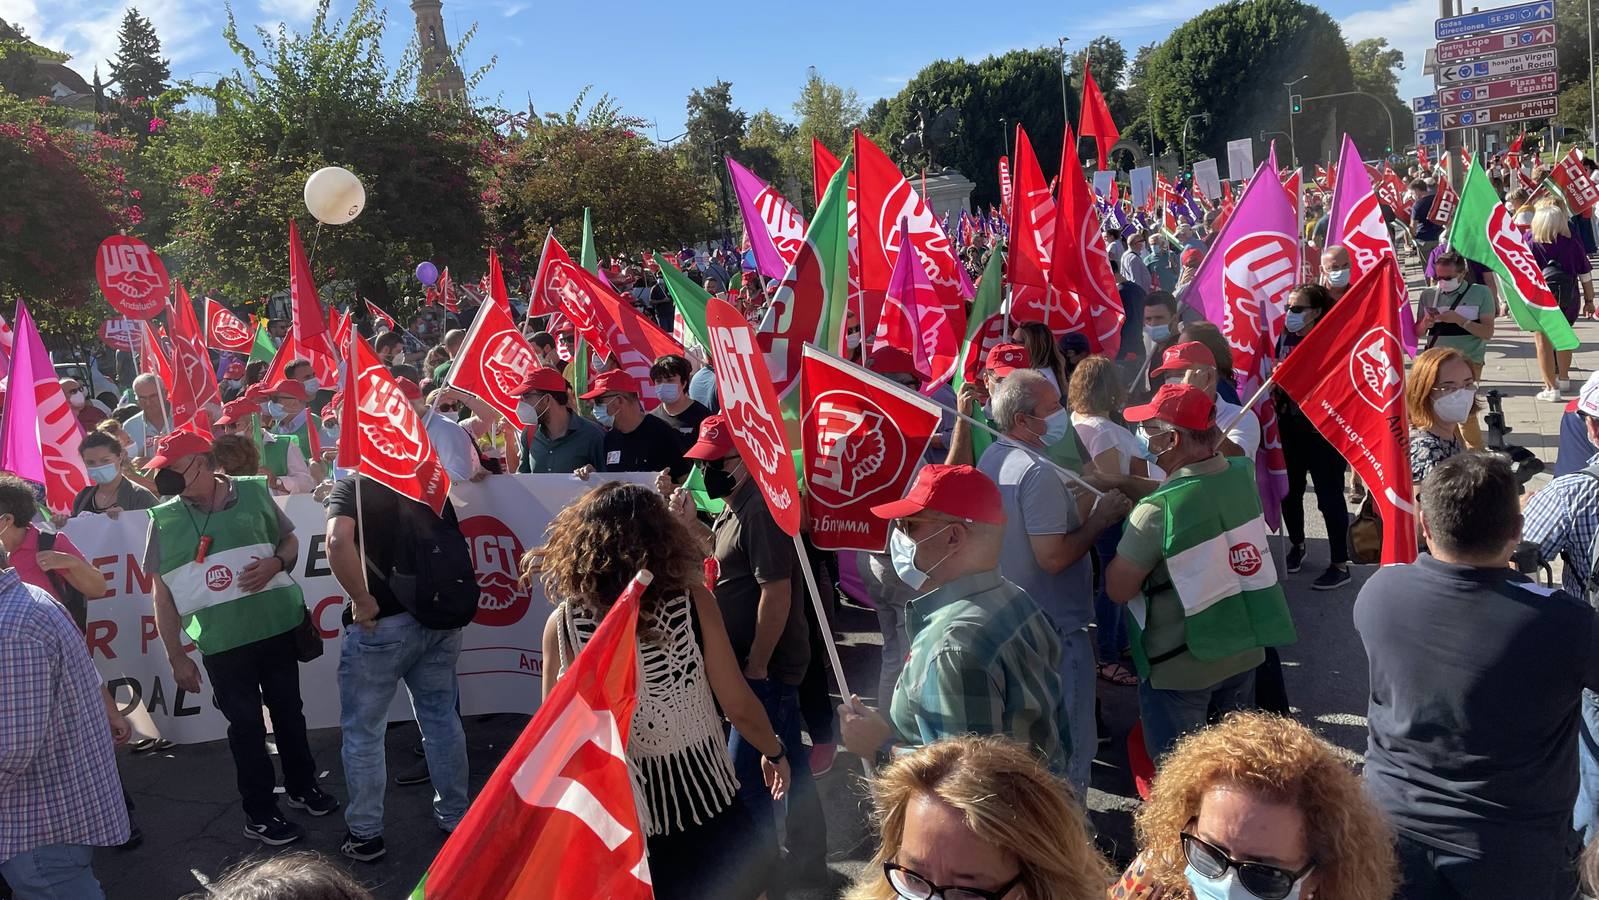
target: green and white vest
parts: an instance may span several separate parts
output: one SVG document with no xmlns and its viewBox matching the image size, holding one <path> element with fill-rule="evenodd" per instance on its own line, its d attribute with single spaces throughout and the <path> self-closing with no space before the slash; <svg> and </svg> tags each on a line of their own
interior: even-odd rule
<svg viewBox="0 0 1599 900">
<path fill-rule="evenodd" d="M 288 449 L 291 444 L 299 446 L 303 458 L 309 460 L 309 454 L 299 434 L 269 434 L 264 437 L 261 449 L 263 465 L 276 476 L 281 478 L 288 474 Z"/>
<path fill-rule="evenodd" d="M 169 588 L 186 633 L 204 655 L 218 653 L 286 632 L 300 624 L 306 609 L 301 588 L 286 572 L 275 574 L 259 592 L 245 594 L 238 585 L 241 571 L 256 559 L 272 555 L 280 538 L 276 508 L 263 477 L 232 477 L 237 502 L 208 516 L 188 506 L 177 496 L 150 509 L 152 524 L 159 536 L 159 572 Z M 203 560 L 196 562 L 202 531 L 212 539 Z"/>
<path fill-rule="evenodd" d="M 1146 579 L 1143 595 L 1129 602 L 1133 652 L 1140 674 L 1147 676 L 1150 667 L 1185 650 L 1200 660 L 1220 660 L 1254 648 L 1291 644 L 1298 639 L 1266 540 L 1267 535 L 1252 460 L 1235 457 L 1223 472 L 1178 477 L 1140 501 L 1160 508 L 1164 516 L 1163 558 L 1172 584 L 1153 585 Z M 1183 607 L 1185 634 L 1184 646 L 1151 661 L 1145 653 L 1142 640 L 1148 612 L 1148 596 L 1168 588 L 1175 591 Z"/>
</svg>

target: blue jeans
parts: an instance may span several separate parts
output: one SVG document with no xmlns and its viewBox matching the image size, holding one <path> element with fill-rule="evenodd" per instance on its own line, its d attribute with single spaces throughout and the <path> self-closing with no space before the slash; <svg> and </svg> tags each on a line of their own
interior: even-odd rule
<svg viewBox="0 0 1599 900">
<path fill-rule="evenodd" d="M 1097 658 L 1100 663 L 1111 663 L 1120 661 L 1120 653 L 1128 641 L 1124 616 L 1124 606 L 1110 600 L 1104 589 L 1104 572 L 1115 555 L 1123 530 L 1122 522 L 1102 531 L 1096 540 L 1094 549 L 1099 559 L 1098 577 L 1096 581 L 1094 608 Z"/>
<path fill-rule="evenodd" d="M 0 872 L 18 900 L 103 900 L 104 894 L 92 870 L 93 847 L 77 844 L 53 844 L 20 853 L 0 863 Z"/>
<path fill-rule="evenodd" d="M 1582 693 L 1581 706 L 1582 721 L 1579 733 L 1578 755 L 1579 769 L 1579 789 L 1573 818 L 1574 828 L 1582 834 L 1583 845 L 1587 844 L 1599 836 L 1599 695 L 1585 689 Z"/>
<path fill-rule="evenodd" d="M 1080 806 L 1086 809 L 1087 795 L 1098 744 L 1095 711 L 1096 687 L 1096 669 L 1093 645 L 1086 627 L 1061 635 L 1062 656 L 1059 670 L 1062 680 L 1062 691 L 1071 746 L 1066 775 L 1076 794 Z"/>
<path fill-rule="evenodd" d="M 1250 669 L 1207 688 L 1195 690 L 1161 690 L 1152 688 L 1147 679 L 1139 681 L 1139 704 L 1146 748 L 1151 759 L 1158 765 L 1163 755 L 1171 750 L 1182 736 L 1205 727 L 1210 706 L 1214 704 L 1221 714 L 1253 708 L 1255 669 Z"/>
<path fill-rule="evenodd" d="M 802 742 L 803 718 L 799 709 L 798 688 L 770 678 L 762 681 L 749 681 L 749 685 L 765 709 L 774 730 L 784 743 L 791 769 L 791 780 L 784 806 L 787 859 L 779 868 L 784 874 L 783 884 L 826 885 L 826 825 L 818 792 L 809 767 L 809 756 Z M 739 784 L 737 798 L 750 813 L 762 845 L 774 859 L 778 843 L 777 821 L 780 802 L 772 799 L 761 772 L 761 753 L 734 729 L 730 734 L 729 746 Z"/>
<path fill-rule="evenodd" d="M 358 625 L 346 626 L 338 672 L 341 706 L 342 756 L 349 798 L 344 817 L 351 835 L 364 840 L 382 835 L 385 790 L 387 786 L 385 740 L 388 713 L 398 682 L 404 679 L 421 736 L 434 794 L 434 814 L 440 826 L 451 831 L 468 810 L 468 764 L 464 734 L 457 708 L 456 668 L 462 641 L 462 629 L 435 630 L 422 627 L 411 615 L 403 613 L 378 619 L 370 630 Z"/>
</svg>

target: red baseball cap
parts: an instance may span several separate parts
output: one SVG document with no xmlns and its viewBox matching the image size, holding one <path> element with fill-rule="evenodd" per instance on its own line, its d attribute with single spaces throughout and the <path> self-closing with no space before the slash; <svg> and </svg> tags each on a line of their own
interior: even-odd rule
<svg viewBox="0 0 1599 900">
<path fill-rule="evenodd" d="M 223 380 L 235 380 L 242 379 L 246 373 L 246 366 L 242 361 L 235 359 L 228 364 L 222 374 Z"/>
<path fill-rule="evenodd" d="M 1205 344 L 1195 341 L 1189 341 L 1174 345 L 1164 352 L 1160 366 L 1151 371 L 1151 375 L 1184 370 L 1197 366 L 1217 367 L 1214 355 Z"/>
<path fill-rule="evenodd" d="M 932 511 L 972 521 L 998 525 L 1006 522 L 1000 491 L 991 479 L 973 466 L 929 464 L 922 467 L 906 495 L 902 499 L 872 507 L 870 512 L 883 519 L 903 518 L 924 511 Z"/>
<path fill-rule="evenodd" d="M 285 396 L 304 402 L 308 401 L 308 396 L 304 384 L 298 380 L 290 379 L 283 379 L 274 384 L 268 396 Z"/>
<path fill-rule="evenodd" d="M 1177 383 L 1169 383 L 1160 387 L 1149 403 L 1128 408 L 1124 412 L 1124 419 L 1129 422 L 1141 422 L 1153 419 L 1158 419 L 1189 430 L 1198 431 L 1208 428 L 1213 423 L 1214 403 L 1208 394 L 1196 386 Z"/>
<path fill-rule="evenodd" d="M 588 400 L 594 400 L 610 393 L 627 393 L 637 395 L 641 393 L 637 379 L 622 369 L 614 369 L 598 375 L 591 384 L 591 390 L 581 395 L 581 399 Z"/>
<path fill-rule="evenodd" d="M 409 378 L 403 376 L 396 379 L 396 384 L 401 393 L 407 401 L 414 402 L 423 398 L 423 394 L 421 388 L 416 382 Z"/>
<path fill-rule="evenodd" d="M 512 391 L 513 395 L 520 396 L 535 390 L 555 394 L 565 394 L 570 388 L 561 373 L 552 368 L 540 366 L 534 368 L 525 374 L 518 386 Z"/>
<path fill-rule="evenodd" d="M 259 411 L 259 402 L 246 398 L 239 398 L 224 405 L 221 413 L 213 423 L 217 425 L 224 425 L 243 421 Z"/>
<path fill-rule="evenodd" d="M 990 350 L 986 360 L 986 368 L 1000 377 L 1008 376 L 1012 371 L 1031 367 L 1029 353 L 1021 344 L 1005 343 L 996 346 Z"/>
<path fill-rule="evenodd" d="M 737 450 L 733 439 L 731 429 L 723 415 L 714 414 L 705 418 L 700 425 L 698 441 L 684 454 L 685 458 L 700 460 L 719 460 L 731 455 Z"/>
<path fill-rule="evenodd" d="M 1187 267 L 1197 266 L 1203 258 L 1204 253 L 1200 249 L 1191 247 L 1183 251 L 1180 257 L 1180 262 L 1182 266 Z"/>
<path fill-rule="evenodd" d="M 868 359 L 868 367 L 873 371 L 882 375 L 908 374 L 920 377 L 911 354 L 905 350 L 897 347 L 885 346 L 872 352 Z"/>
<path fill-rule="evenodd" d="M 157 444 L 156 453 L 149 461 L 148 468 L 153 469 L 166 468 L 178 460 L 193 454 L 210 452 L 212 445 L 208 439 L 191 431 L 175 431 L 160 438 Z"/>
</svg>

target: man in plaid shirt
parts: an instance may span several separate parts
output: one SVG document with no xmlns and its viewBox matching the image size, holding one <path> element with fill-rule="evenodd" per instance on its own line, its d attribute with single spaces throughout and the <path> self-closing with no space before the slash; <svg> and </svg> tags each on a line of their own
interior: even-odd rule
<svg viewBox="0 0 1599 900">
<path fill-rule="evenodd" d="M 1025 591 L 1001 577 L 998 571 L 1005 519 L 1000 492 L 992 480 L 970 465 L 924 465 L 904 499 L 873 507 L 873 514 L 894 521 L 889 552 L 899 577 L 917 594 L 906 607 L 910 652 L 892 695 L 887 721 L 852 695 L 840 709 L 845 746 L 853 753 L 885 764 L 893 753 L 962 734 L 1001 735 L 1026 745 L 1045 760 L 1053 772 L 1064 775 L 1071 747 L 1060 675 L 1061 642 L 1049 618 Z"/>
<path fill-rule="evenodd" d="M 104 896 L 91 868 L 92 847 L 120 845 L 129 838 L 129 824 L 113 748 L 132 734 L 124 718 L 109 706 L 82 637 L 65 609 L 41 589 L 25 584 L 0 554 L 0 656 L 0 873 L 19 900 L 50 897 L 100 898 Z"/>
</svg>

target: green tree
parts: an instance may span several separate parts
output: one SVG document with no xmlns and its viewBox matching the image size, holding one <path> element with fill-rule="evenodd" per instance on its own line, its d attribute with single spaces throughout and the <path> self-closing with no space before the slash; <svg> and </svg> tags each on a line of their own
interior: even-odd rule
<svg viewBox="0 0 1599 900">
<path fill-rule="evenodd" d="M 334 300 L 359 295 L 387 304 L 395 288 L 415 285 L 405 275 L 423 258 L 454 265 L 456 273 L 481 270 L 489 236 L 483 210 L 489 170 L 499 157 L 497 138 L 483 117 L 462 103 L 417 95 L 417 52 L 414 42 L 393 70 L 381 53 L 386 19 L 375 0 L 358 0 L 345 20 L 330 19 L 329 0 L 321 0 L 307 32 L 258 30 L 260 49 L 243 43 L 231 11 L 223 34 L 241 66 L 209 88 L 185 84 L 187 93 L 210 100 L 215 112 L 178 111 L 148 145 L 153 179 L 177 188 L 170 221 L 156 224 L 171 235 L 166 249 L 191 282 L 240 302 L 282 291 L 287 281 L 287 223 L 292 217 L 315 248 L 314 275 Z M 318 229 L 303 205 L 302 187 L 309 174 L 326 165 L 344 166 L 362 179 L 367 192 L 364 212 L 347 225 Z"/>
<path fill-rule="evenodd" d="M 155 98 L 171 88 L 170 60 L 161 58 L 161 43 L 150 20 L 141 15 L 137 8 L 131 7 L 125 13 L 119 34 L 119 45 L 116 58 L 110 62 L 110 76 L 119 89 L 119 94 L 126 98 Z"/>
<path fill-rule="evenodd" d="M 809 194 L 810 147 L 799 147 L 797 127 L 768 109 L 764 109 L 749 118 L 739 161 L 770 183 L 791 202 L 799 205 L 803 195 Z"/>
<path fill-rule="evenodd" d="M 14 25 L 0 18 L 0 88 L 18 96 L 30 98 L 49 93 L 50 85 L 38 69 L 37 60 L 46 59 L 60 62 L 69 58 L 67 54 L 51 51 L 35 43 L 29 39 L 20 24 Z"/>
<path fill-rule="evenodd" d="M 1365 39 L 1349 45 L 1349 56 L 1354 87 L 1376 98 L 1388 109 L 1394 129 L 1393 138 L 1396 153 L 1411 141 L 1414 131 L 1410 106 L 1398 95 L 1399 71 L 1405 67 L 1402 51 L 1389 47 L 1386 38 L 1378 37 Z M 1358 146 L 1376 149 L 1389 144 L 1388 118 L 1367 119 L 1358 131 L 1354 122 L 1348 130 L 1355 136 Z"/>
<path fill-rule="evenodd" d="M 862 122 L 863 111 L 857 92 L 852 88 L 846 88 L 823 79 L 813 68 L 809 73 L 801 92 L 793 107 L 797 122 L 795 137 L 806 159 L 810 159 L 812 138 L 819 140 L 841 159 L 849 149 L 854 129 Z"/>
<path fill-rule="evenodd" d="M 715 193 L 718 210 L 718 220 L 724 227 L 724 238 L 731 238 L 738 210 L 723 158 L 727 156 L 742 158 L 742 143 L 748 116 L 733 104 L 730 82 L 719 79 L 711 85 L 691 91 L 686 103 L 687 114 L 685 138 L 679 149 L 679 158 L 685 168 L 702 177 L 705 189 Z"/>
</svg>

